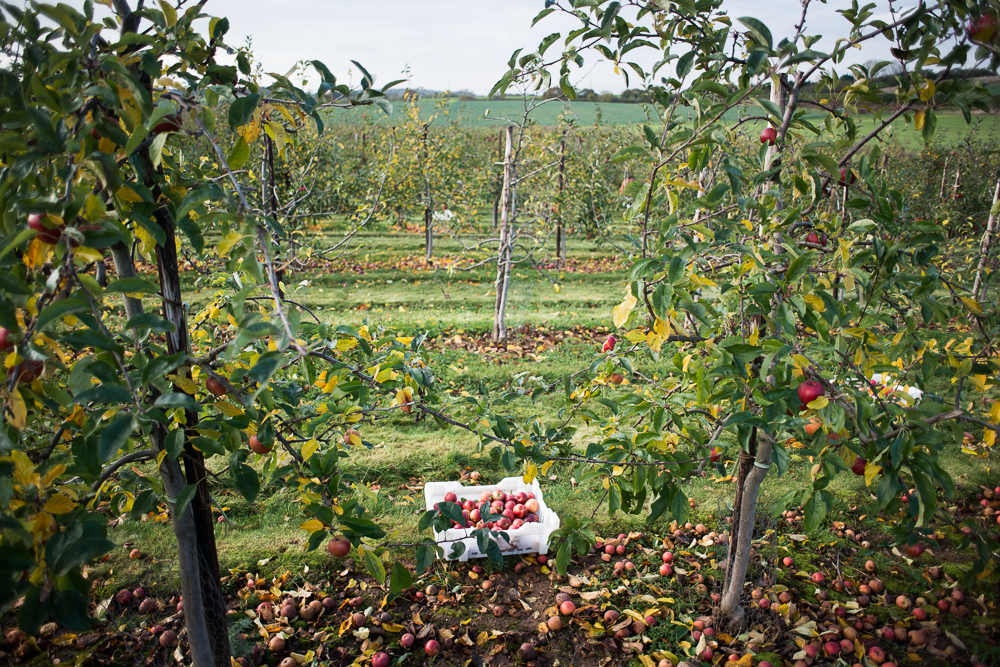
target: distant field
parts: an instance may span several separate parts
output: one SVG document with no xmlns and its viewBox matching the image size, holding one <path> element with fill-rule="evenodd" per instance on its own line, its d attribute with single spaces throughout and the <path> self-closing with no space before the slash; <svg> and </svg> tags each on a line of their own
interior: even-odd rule
<svg viewBox="0 0 1000 667">
<path fill-rule="evenodd" d="M 550 101 L 532 111 L 532 118 L 541 125 L 557 125 L 561 118 L 571 119 L 579 125 L 585 126 L 600 122 L 606 125 L 623 125 L 641 123 L 659 124 L 659 118 L 651 105 L 617 103 L 571 102 Z M 462 101 L 456 99 L 444 102 L 445 115 L 438 123 L 455 123 L 462 126 L 499 127 L 507 120 L 521 120 L 526 105 L 519 99 L 483 101 L 479 100 Z M 1000 115 L 976 115 L 968 126 L 960 113 L 939 113 L 935 139 L 937 143 L 952 144 L 969 139 L 979 142 L 1000 146 Z M 397 113 L 387 118 L 381 111 L 365 110 L 361 112 L 337 110 L 331 114 L 330 121 L 339 124 L 351 124 L 364 122 L 366 118 L 392 123 L 398 122 L 403 118 L 396 105 Z M 922 134 L 900 118 L 894 123 L 892 136 L 908 148 L 917 148 L 923 144 Z M 439 100 L 420 100 L 422 116 L 426 118 L 433 114 Z M 863 117 L 860 124 L 860 132 L 867 133 L 876 125 L 871 117 Z M 739 112 L 733 111 L 730 119 L 735 120 Z"/>
<path fill-rule="evenodd" d="M 557 125 L 561 115 L 582 125 L 593 125 L 599 117 L 604 124 L 624 124 L 660 122 L 651 105 L 616 103 L 574 102 L 569 103 L 553 100 L 542 105 L 531 113 L 533 119 L 543 125 Z M 525 105 L 521 99 L 497 100 L 474 100 L 464 101 L 456 99 L 445 102 L 447 117 L 443 122 L 455 122 L 462 125 L 501 126 L 505 119 L 514 120 L 523 117 Z M 371 118 L 382 118 L 391 123 L 398 122 L 403 116 L 395 112 L 392 118 L 387 118 L 379 111 L 366 111 L 359 115 L 356 111 L 337 110 L 330 115 L 333 122 L 350 124 L 362 122 L 364 116 Z M 422 117 L 426 118 L 433 114 L 440 100 L 427 99 L 419 101 Z M 398 110 L 403 103 L 397 102 L 393 104 Z"/>
</svg>

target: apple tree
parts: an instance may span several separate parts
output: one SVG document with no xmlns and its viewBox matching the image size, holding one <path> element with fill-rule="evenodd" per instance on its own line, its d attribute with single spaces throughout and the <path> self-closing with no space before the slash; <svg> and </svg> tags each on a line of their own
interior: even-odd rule
<svg viewBox="0 0 1000 667">
<path fill-rule="evenodd" d="M 338 530 L 355 545 L 383 535 L 362 504 L 363 492 L 339 467 L 352 448 L 365 445 L 354 427 L 379 409 L 409 409 L 414 396 L 432 396 L 435 378 L 420 354 L 420 340 L 400 339 L 380 329 L 323 323 L 285 301 L 273 257 L 285 231 L 272 210 L 251 207 L 235 171 L 246 165 L 253 140 L 266 135 L 280 150 L 281 122 L 310 122 L 322 133 L 326 107 L 368 105 L 384 97 L 366 74 L 357 90 L 340 83 L 322 62 L 311 61 L 321 83 L 312 93 L 275 74 L 267 85 L 248 76 L 248 54 L 225 44 L 229 21 L 202 13 L 204 2 L 188 7 L 162 2 L 131 9 L 125 0 L 114 0 L 110 17 L 98 19 L 89 0 L 80 11 L 64 4 L 3 5 L 0 171 L 0 350 L 4 352 L 3 419 L 0 437 L 0 612 L 16 606 L 19 626 L 30 634 L 50 617 L 70 629 L 83 630 L 92 623 L 86 565 L 112 548 L 105 531 L 109 515 L 139 517 L 162 507 L 169 511 L 177 545 L 191 664 L 200 666 L 231 664 L 208 477 L 223 475 L 251 502 L 260 492 L 263 478 L 297 488 L 315 546 Z M 196 313 L 181 289 L 179 249 L 225 273 L 212 302 Z M 374 575 L 397 590 L 407 580 L 397 563 L 389 577 L 377 549 L 359 552 Z M 148 460 L 158 474 L 118 475 L 124 466 Z M 235 66 L 218 63 L 220 53 L 235 59 Z"/>
<path fill-rule="evenodd" d="M 941 458 L 958 454 L 965 429 L 976 429 L 990 446 L 1000 430 L 1000 406 L 987 410 L 979 397 L 998 384 L 1000 325 L 996 298 L 978 300 L 966 280 L 943 267 L 948 247 L 938 225 L 906 219 L 905 192 L 888 187 L 880 173 L 878 137 L 899 118 L 931 140 L 941 108 L 958 109 L 967 119 L 989 99 L 979 83 L 948 78 L 949 70 L 972 62 L 996 64 L 995 35 L 974 29 L 985 10 L 963 0 L 892 11 L 891 21 L 875 17 L 873 5 L 854 5 L 838 11 L 844 21 L 830 50 L 820 51 L 807 0 L 782 40 L 757 18 L 731 18 L 718 0 L 696 2 L 548 0 L 536 23 L 557 12 L 579 21 L 576 30 L 548 35 L 533 53 L 516 52 L 494 92 L 528 81 L 543 92 L 554 82 L 572 99 L 572 75 L 592 57 L 612 63 L 628 81 L 641 80 L 660 109 L 664 123 L 644 126 L 640 140 L 619 150 L 613 161 L 628 165 L 636 179 L 625 187 L 634 236 L 628 286 L 611 319 L 619 331 L 609 350 L 559 385 L 518 386 L 521 396 L 562 389 L 566 403 L 558 424 L 518 423 L 506 417 L 503 402 L 467 405 L 492 421 L 481 440 L 511 469 L 526 469 L 530 475 L 556 462 L 573 466 L 577 481 L 604 484 L 609 509 L 685 520 L 689 507 L 681 484 L 708 456 L 711 447 L 738 444 L 729 559 L 720 614 L 738 620 L 760 485 L 769 473 L 780 475 L 791 466 L 806 466 L 811 483 L 778 499 L 774 511 L 801 504 L 807 529 L 818 529 L 833 501 L 829 480 L 855 467 L 886 514 L 902 514 L 892 529 L 898 542 L 934 541 L 931 522 L 953 523 L 936 499 L 954 490 Z M 845 58 L 871 40 L 888 41 L 899 70 L 889 106 L 875 77 L 890 63 L 846 65 Z M 553 447 L 574 415 L 599 425 L 601 434 L 580 456 L 555 456 Z M 990 570 L 997 543 L 976 533 L 962 540 L 977 553 L 969 576 Z M 557 563 L 564 569 L 571 549 L 587 547 L 583 527 L 567 530 Z M 621 399 L 607 392 L 613 373 L 645 386 Z M 893 376 L 888 388 L 871 386 L 874 373 Z M 950 333 L 951 341 L 926 334 L 932 325 Z"/>
</svg>

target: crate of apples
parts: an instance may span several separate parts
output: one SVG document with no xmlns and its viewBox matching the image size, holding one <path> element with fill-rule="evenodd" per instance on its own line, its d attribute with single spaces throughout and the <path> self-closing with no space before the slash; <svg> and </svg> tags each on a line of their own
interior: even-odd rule
<svg viewBox="0 0 1000 667">
<path fill-rule="evenodd" d="M 473 531 L 480 529 L 506 532 L 509 539 L 494 538 L 505 556 L 528 553 L 547 554 L 549 537 L 561 524 L 558 515 L 545 505 L 543 493 L 537 481 L 526 485 L 521 477 L 509 477 L 494 485 L 465 486 L 458 482 L 428 482 L 424 488 L 426 510 L 440 509 L 441 503 L 455 503 L 461 507 L 462 523 L 453 521 L 450 529 L 434 532 L 435 540 L 443 544 L 446 558 L 450 558 L 453 541 L 463 541 L 465 550 L 456 560 L 486 557 L 486 553 L 480 551 Z"/>
</svg>

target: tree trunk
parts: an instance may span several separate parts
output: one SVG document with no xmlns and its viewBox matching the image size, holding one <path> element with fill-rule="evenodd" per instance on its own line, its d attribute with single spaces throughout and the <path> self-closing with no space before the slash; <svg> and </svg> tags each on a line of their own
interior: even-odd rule
<svg viewBox="0 0 1000 667">
<path fill-rule="evenodd" d="M 738 458 L 738 467 L 736 489 L 733 505 L 733 512 L 732 523 L 729 528 L 730 540 L 730 547 L 727 560 L 728 564 L 726 571 L 724 590 L 728 588 L 733 575 L 736 552 L 735 545 L 736 545 L 735 536 L 739 534 L 742 517 L 741 510 L 744 486 L 749 473 L 753 468 L 753 464 L 757 454 L 757 429 L 753 428 L 751 432 L 748 452 L 742 452 Z"/>
<path fill-rule="evenodd" d="M 186 438 L 196 436 L 198 413 L 187 411 L 185 441 L 183 451 L 185 478 L 188 485 L 197 484 L 196 493 L 189 506 L 193 528 L 185 526 L 182 533 L 185 539 L 194 538 L 195 545 L 177 543 L 180 551 L 194 549 L 198 558 L 195 569 L 181 570 L 182 586 L 185 591 L 185 619 L 191 618 L 188 627 L 188 637 L 194 653 L 194 645 L 199 644 L 198 653 L 209 651 L 214 660 L 204 666 L 229 667 L 231 661 L 225 609 L 219 578 L 219 568 L 212 513 L 210 492 L 203 454 L 188 443 Z M 167 333 L 167 353 L 188 352 L 187 324 L 180 284 L 175 238 L 176 231 L 173 219 L 164 207 L 155 212 L 155 219 L 166 235 L 166 243 L 156 248 L 161 292 L 163 301 L 164 318 L 176 326 L 176 331 Z M 199 635 L 195 632 L 204 628 L 208 635 Z M 179 386 L 174 386 L 174 391 L 182 391 Z M 193 605 L 188 612 L 189 599 Z M 189 580 L 185 588 L 185 574 Z M 191 588 L 190 598 L 186 588 Z M 193 618 L 197 614 L 204 618 Z"/>
<path fill-rule="evenodd" d="M 730 550 L 733 555 L 727 574 L 727 583 L 721 600 L 720 613 L 736 623 L 744 617 L 744 611 L 739 604 L 750 559 L 756 508 L 760 488 L 771 464 L 771 441 L 765 437 L 758 447 L 758 453 L 743 483 L 739 512 L 741 518 L 738 533 L 734 532 L 730 539 Z"/>
<path fill-rule="evenodd" d="M 183 452 L 185 475 L 181 473 L 180 462 L 166 457 L 159 463 L 165 491 L 169 498 L 176 499 L 186 484 L 198 484 L 197 493 L 182 516 L 172 516 L 179 557 L 180 576 L 185 608 L 185 623 L 191 655 L 191 664 L 195 667 L 231 667 L 231 657 L 225 608 L 219 578 L 219 569 L 207 476 L 203 455 L 186 442 Z M 157 223 L 165 233 L 166 243 L 156 247 L 159 278 L 165 319 L 176 327 L 176 331 L 166 333 L 169 354 L 188 350 L 187 324 L 180 284 L 174 221 L 168 209 L 161 207 L 154 214 Z M 147 146 L 138 152 L 145 173 L 144 184 L 152 190 L 155 200 L 160 201 L 163 194 L 153 174 L 163 170 L 154 170 Z M 131 11 L 126 0 L 114 0 L 114 10 L 122 18 L 122 33 L 138 31 L 139 18 Z M 156 454 L 163 449 L 163 427 L 156 427 L 151 440 Z M 148 90 L 152 91 L 152 80 L 134 64 L 130 70 Z M 188 411 L 186 415 L 186 438 L 197 425 L 197 413 Z M 115 267 L 117 271 L 128 270 L 132 257 L 128 255 L 129 261 Z M 183 391 L 178 385 L 174 391 Z"/>
<path fill-rule="evenodd" d="M 434 237 L 433 224 L 433 203 L 431 193 L 430 179 L 428 174 L 429 162 L 428 144 L 429 134 L 429 126 L 425 124 L 423 128 L 422 143 L 422 150 L 423 174 L 425 183 L 424 198 L 425 207 L 424 212 L 425 234 L 425 262 L 430 262 L 432 257 Z"/>
<path fill-rule="evenodd" d="M 266 217 L 272 218 L 276 224 L 279 205 L 276 189 L 275 180 L 274 155 L 274 143 L 268 135 L 264 132 L 264 159 L 262 179 L 262 201 Z M 284 299 L 283 285 L 285 277 L 285 268 L 287 261 L 281 264 L 282 268 L 275 270 L 278 287 L 277 291 L 280 298 Z M 288 228 L 288 240 L 287 257 L 294 257 L 294 236 Z M 280 247 L 279 238 L 276 234 L 272 234 L 272 238 L 276 247 Z M 276 264 L 279 258 L 275 256 Z"/>
<path fill-rule="evenodd" d="M 137 275 L 130 248 L 123 241 L 119 241 L 110 248 L 115 267 L 116 274 L 119 279 L 133 278 Z M 144 312 L 141 299 L 135 298 L 123 293 L 123 302 L 126 320 Z M 139 336 L 137 330 L 132 330 L 133 342 L 138 342 Z"/>
<path fill-rule="evenodd" d="M 506 131 L 506 141 L 503 168 L 503 185 L 500 201 L 500 234 L 497 267 L 495 313 L 493 331 L 493 341 L 507 340 L 507 332 L 505 322 L 505 313 L 510 275 L 510 266 L 512 249 L 511 244 L 510 220 L 512 203 L 512 178 L 513 167 L 512 160 L 513 126 L 507 126 Z"/>
<path fill-rule="evenodd" d="M 563 222 L 563 196 L 565 185 L 565 156 L 566 148 L 565 135 L 566 133 L 564 129 L 562 138 L 560 142 L 560 155 L 558 179 L 558 209 L 556 213 L 556 251 L 557 263 L 561 267 L 565 264 L 566 254 L 565 240 Z"/>
<path fill-rule="evenodd" d="M 498 174 L 497 183 L 499 186 L 496 191 L 492 207 L 492 223 L 494 231 L 498 228 L 499 220 L 499 210 L 503 189 L 503 170 Z M 504 134 L 502 130 L 498 135 L 498 162 L 503 162 L 504 150 L 502 141 Z"/>
<path fill-rule="evenodd" d="M 987 285 L 983 278 L 992 243 L 992 239 L 1000 212 L 997 207 L 1000 203 L 1000 181 L 998 181 L 994 193 L 990 214 L 985 232 L 981 242 L 980 255 L 973 288 L 973 296 L 975 300 L 980 301 L 985 300 L 987 293 Z"/>
</svg>

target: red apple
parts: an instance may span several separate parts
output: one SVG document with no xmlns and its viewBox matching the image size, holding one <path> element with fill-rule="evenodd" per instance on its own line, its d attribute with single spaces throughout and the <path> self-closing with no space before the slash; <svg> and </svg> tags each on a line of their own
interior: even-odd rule
<svg viewBox="0 0 1000 667">
<path fill-rule="evenodd" d="M 249 445 L 250 449 L 256 453 L 261 454 L 266 454 L 271 452 L 273 448 L 266 446 L 260 442 L 256 435 L 252 435 L 249 440 Z"/>
<path fill-rule="evenodd" d="M 328 544 L 328 552 L 335 557 L 342 558 L 346 556 L 350 552 L 351 544 L 349 540 L 342 536 L 332 538 Z"/>
<path fill-rule="evenodd" d="M 993 39 L 997 32 L 997 22 L 995 17 L 990 14 L 982 14 L 975 22 L 970 21 L 965 28 L 973 42 L 987 42 Z"/>
<path fill-rule="evenodd" d="M 812 582 L 817 585 L 823 583 L 825 578 L 823 574 L 819 572 L 815 572 L 811 577 Z"/>
<path fill-rule="evenodd" d="M 211 394 L 218 396 L 222 396 L 228 394 L 228 390 L 222 382 L 213 377 L 209 377 L 206 381 L 206 387 Z"/>
<path fill-rule="evenodd" d="M 659 572 L 661 576 L 671 576 L 673 573 L 673 566 L 669 563 L 663 563 L 660 567 Z"/>
<path fill-rule="evenodd" d="M 838 184 L 842 187 L 847 187 L 849 177 L 849 182 L 853 185 L 857 180 L 856 174 L 853 170 L 849 170 L 845 167 L 840 169 L 840 178 Z"/>
<path fill-rule="evenodd" d="M 151 134 L 157 134 L 171 132 L 176 132 L 180 130 L 182 126 L 182 121 L 179 115 L 175 114 L 170 114 L 161 118 L 158 122 L 150 131 Z"/>
<path fill-rule="evenodd" d="M 673 560 L 673 554 L 670 552 L 664 552 L 662 556 L 662 559 L 663 563 L 671 563 Z"/>
<path fill-rule="evenodd" d="M 115 598 L 118 603 L 122 605 L 126 605 L 130 604 L 133 600 L 133 596 L 130 590 L 124 589 L 116 594 Z"/>
<path fill-rule="evenodd" d="M 712 463 L 718 463 L 721 459 L 721 452 L 715 447 L 713 447 L 710 454 L 710 459 Z"/>
<path fill-rule="evenodd" d="M 386 652 L 380 652 L 373 655 L 371 663 L 372 667 L 389 667 L 390 663 L 390 657 Z"/>
<path fill-rule="evenodd" d="M 400 639 L 400 643 L 403 648 L 408 650 L 408 649 L 412 648 L 415 642 L 415 636 L 409 633 L 405 633 Z"/>
<path fill-rule="evenodd" d="M 921 542 L 916 542 L 915 544 L 906 546 L 906 550 L 907 554 L 912 558 L 918 558 L 924 551 L 927 547 Z"/>
<path fill-rule="evenodd" d="M 165 630 L 160 635 L 159 642 L 162 647 L 167 648 L 175 646 L 177 644 L 178 640 L 177 634 L 171 630 Z"/>
<path fill-rule="evenodd" d="M 42 242 L 53 244 L 57 243 L 65 226 L 64 224 L 57 224 L 49 221 L 47 214 L 32 213 L 28 217 L 28 227 L 38 232 L 37 236 Z"/>
<path fill-rule="evenodd" d="M 855 474 L 859 476 L 864 476 L 867 464 L 867 460 L 863 456 L 858 455 L 854 463 L 851 468 L 851 471 Z"/>
<path fill-rule="evenodd" d="M 17 343 L 11 339 L 18 337 L 17 334 L 6 328 L 0 327 L 0 351 L 8 352 L 14 349 Z"/>
<path fill-rule="evenodd" d="M 782 564 L 786 567 L 792 567 L 794 564 L 794 560 L 791 556 L 787 556 L 782 559 Z"/>
<path fill-rule="evenodd" d="M 760 136 L 760 142 L 763 144 L 767 144 L 773 146 L 777 137 L 777 134 L 775 129 L 771 127 L 766 127 L 762 132 Z"/>
<path fill-rule="evenodd" d="M 424 647 L 425 653 L 429 656 L 433 657 L 439 654 L 441 649 L 439 642 L 436 640 L 432 639 L 427 641 Z"/>
<path fill-rule="evenodd" d="M 526 511 L 531 514 L 537 514 L 539 510 L 539 504 L 537 500 L 533 498 L 529 498 L 524 504 Z"/>
<path fill-rule="evenodd" d="M 617 341 L 614 335 L 609 335 L 603 345 L 602 352 L 607 353 L 613 351 L 616 345 Z"/>
<path fill-rule="evenodd" d="M 819 382 L 813 380 L 809 380 L 800 384 L 797 390 L 797 395 L 804 409 L 809 403 L 825 394 L 825 390 Z"/>
</svg>

